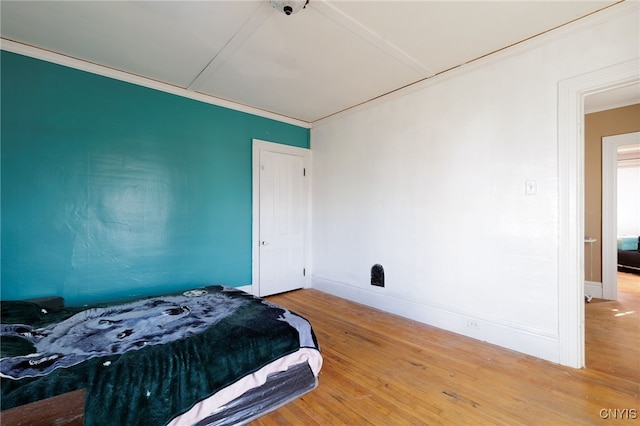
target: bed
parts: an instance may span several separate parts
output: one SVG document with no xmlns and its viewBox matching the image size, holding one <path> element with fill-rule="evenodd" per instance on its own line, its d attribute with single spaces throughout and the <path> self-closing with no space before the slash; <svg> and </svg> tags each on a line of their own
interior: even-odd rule
<svg viewBox="0 0 640 426">
<path fill-rule="evenodd" d="M 209 286 L 172 294 L 75 308 L 62 306 L 58 299 L 43 301 L 2 301 L 1 354 L 0 360 L 2 424 L 7 425 L 7 419 L 21 417 L 17 412 L 22 408 L 82 391 L 82 422 L 86 425 L 184 425 L 188 424 L 209 425 L 243 424 L 315 389 L 322 359 L 314 332 L 306 319 L 284 308 L 236 289 L 222 286 Z"/>
<path fill-rule="evenodd" d="M 636 236 L 618 236 L 617 240 L 618 252 L 618 260 L 617 264 L 619 272 L 625 272 L 629 273 L 640 274 L 640 237 Z"/>
</svg>

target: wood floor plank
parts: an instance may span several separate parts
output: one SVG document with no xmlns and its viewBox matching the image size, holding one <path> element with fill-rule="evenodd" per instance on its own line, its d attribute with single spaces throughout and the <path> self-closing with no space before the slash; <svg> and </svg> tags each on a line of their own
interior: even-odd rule
<svg viewBox="0 0 640 426">
<path fill-rule="evenodd" d="M 640 409 L 637 360 L 631 352 L 624 365 L 615 364 L 611 349 L 587 352 L 588 369 L 575 369 L 564 367 L 500 347 L 452 333 L 338 298 L 313 289 L 306 289 L 266 298 L 304 316 L 313 324 L 325 360 L 317 389 L 275 411 L 252 422 L 252 426 L 269 425 L 421 425 L 481 424 L 502 425 L 535 424 L 605 424 L 599 413 L 603 409 Z M 623 331 L 616 332 L 616 337 L 632 343 L 639 341 L 638 315 L 640 311 L 621 299 L 619 308 L 608 307 L 592 315 L 594 321 L 610 321 L 611 317 L 624 324 Z M 607 346 L 603 333 L 588 336 L 588 340 Z M 598 302 L 586 305 L 587 317 L 599 309 Z M 614 317 L 620 308 L 636 312 Z M 596 323 L 586 326 L 606 328 Z M 606 424 L 616 424 L 609 419 Z"/>
<path fill-rule="evenodd" d="M 618 291 L 618 300 L 610 301 L 599 299 L 593 299 L 586 307 L 585 357 L 587 367 L 608 374 L 628 378 L 636 383 L 640 382 L 640 308 L 640 292 L 628 292 Z M 640 275 L 626 274 L 627 289 L 632 290 L 635 285 L 640 283 Z"/>
<path fill-rule="evenodd" d="M 617 272 L 617 286 L 619 292 L 629 293 L 633 294 L 640 295 L 640 274 L 636 274 L 621 272 Z"/>
</svg>

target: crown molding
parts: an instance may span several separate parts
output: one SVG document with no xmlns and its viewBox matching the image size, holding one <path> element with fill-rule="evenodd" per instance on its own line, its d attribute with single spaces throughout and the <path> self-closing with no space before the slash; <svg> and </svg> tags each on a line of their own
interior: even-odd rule
<svg viewBox="0 0 640 426">
<path fill-rule="evenodd" d="M 627 14 L 640 12 L 640 0 L 622 0 L 605 8 L 555 28 L 516 43 L 512 45 L 480 57 L 458 66 L 431 76 L 360 104 L 314 121 L 311 127 L 316 127 L 332 120 L 373 106 L 441 83 L 445 81 L 471 72 L 532 50 L 552 41 L 562 38 L 579 30 L 595 26 Z"/>
<path fill-rule="evenodd" d="M 234 102 L 169 84 L 86 61 L 3 38 L 0 38 L 0 49 L 10 52 L 79 70 L 145 87 L 190 99 L 270 119 L 305 128 L 311 128 L 311 123 Z"/>
</svg>

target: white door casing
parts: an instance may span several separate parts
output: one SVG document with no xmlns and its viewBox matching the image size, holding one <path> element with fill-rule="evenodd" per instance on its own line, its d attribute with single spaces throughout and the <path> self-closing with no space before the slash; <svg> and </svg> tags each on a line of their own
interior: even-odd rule
<svg viewBox="0 0 640 426">
<path fill-rule="evenodd" d="M 602 263 L 602 276 L 603 298 L 610 300 L 617 300 L 617 153 L 619 146 L 632 145 L 640 143 L 640 132 L 631 133 L 606 137 L 602 138 Z"/>
<path fill-rule="evenodd" d="M 255 295 L 264 296 L 307 287 L 309 251 L 309 208 L 310 150 L 258 140 L 253 140 L 253 243 L 252 290 Z"/>
<path fill-rule="evenodd" d="M 584 168 L 584 98 L 588 95 L 636 83 L 640 80 L 638 73 L 640 60 L 635 59 L 561 81 L 558 85 L 558 196 L 559 202 L 558 271 L 558 314 L 559 364 L 581 369 L 585 366 L 584 341 Z"/>
</svg>

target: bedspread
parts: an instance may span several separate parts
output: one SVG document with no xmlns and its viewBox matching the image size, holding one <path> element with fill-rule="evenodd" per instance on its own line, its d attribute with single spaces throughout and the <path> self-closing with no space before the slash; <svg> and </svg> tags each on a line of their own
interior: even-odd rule
<svg viewBox="0 0 640 426">
<path fill-rule="evenodd" d="M 85 424 L 167 424 L 175 417 L 190 410 L 194 405 L 279 359 L 297 353 L 306 354 L 318 350 L 317 342 L 310 326 L 305 319 L 283 308 L 233 288 L 211 286 L 183 293 L 150 298 L 114 305 L 94 306 L 82 309 L 43 310 L 26 302 L 3 302 L 2 349 L 0 372 L 2 383 L 2 410 L 77 389 L 86 388 Z"/>
</svg>

